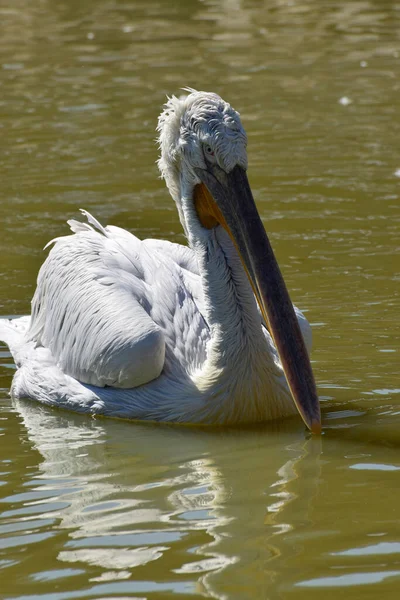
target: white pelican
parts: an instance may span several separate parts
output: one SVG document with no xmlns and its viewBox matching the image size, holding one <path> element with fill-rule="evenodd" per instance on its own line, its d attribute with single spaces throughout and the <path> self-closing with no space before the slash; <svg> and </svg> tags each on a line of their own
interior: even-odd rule
<svg viewBox="0 0 400 600">
<path fill-rule="evenodd" d="M 1 321 L 0 337 L 9 345 L 17 366 L 10 394 L 77 411 L 125 418 L 188 423 L 233 424 L 263 421 L 292 414 L 296 406 L 306 424 L 313 432 L 320 432 L 320 409 L 306 344 L 310 346 L 310 328 L 303 314 L 293 307 L 253 199 L 247 178 L 246 135 L 237 112 L 216 94 L 189 90 L 189 96 L 169 99 L 157 123 L 161 154 L 158 165 L 176 205 L 190 247 L 159 240 L 142 240 L 115 226 L 104 227 L 84 210 L 88 223 L 69 221 L 73 235 L 58 238 L 39 272 L 31 317 Z"/>
</svg>

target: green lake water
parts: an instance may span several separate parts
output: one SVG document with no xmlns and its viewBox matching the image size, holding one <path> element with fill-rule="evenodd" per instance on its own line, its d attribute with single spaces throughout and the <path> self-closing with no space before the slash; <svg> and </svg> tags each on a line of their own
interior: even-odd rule
<svg viewBox="0 0 400 600">
<path fill-rule="evenodd" d="M 399 327 L 400 304 L 400 3 L 388 0 L 171 0 L 0 1 L 0 315 L 27 315 L 47 240 L 67 233 L 66 219 L 76 218 L 82 206 L 103 222 L 125 227 L 140 237 L 158 237 L 185 243 L 176 210 L 157 172 L 156 120 L 167 94 L 179 94 L 183 86 L 217 92 L 239 110 L 249 138 L 249 177 L 262 218 L 294 301 L 306 314 L 314 331 L 313 365 L 322 406 L 324 429 L 322 439 L 308 436 L 299 418 L 243 429 L 214 429 L 142 424 L 79 416 L 26 401 L 14 402 L 7 396 L 15 366 L 6 347 L 0 348 L 0 598 L 27 600 L 201 598 L 227 599 L 396 599 L 400 597 L 400 410 Z"/>
</svg>

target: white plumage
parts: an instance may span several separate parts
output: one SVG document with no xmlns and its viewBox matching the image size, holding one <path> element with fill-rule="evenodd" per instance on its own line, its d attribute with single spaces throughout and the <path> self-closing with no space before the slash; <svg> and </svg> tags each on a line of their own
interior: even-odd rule
<svg viewBox="0 0 400 600">
<path fill-rule="evenodd" d="M 12 396 L 32 398 L 48 405 L 62 406 L 76 411 L 136 419 L 199 423 L 241 423 L 267 420 L 296 412 L 277 351 L 265 323 L 236 247 L 224 227 L 204 227 L 194 204 L 194 189 L 200 182 L 197 170 L 216 163 L 227 174 L 237 165 L 246 169 L 246 137 L 237 113 L 217 95 L 192 91 L 186 98 L 169 100 L 159 122 L 161 156 L 159 166 L 177 206 L 190 248 L 159 240 L 140 240 L 125 230 L 111 226 L 104 227 L 83 210 L 89 223 L 69 221 L 73 234 L 57 239 L 40 271 L 30 317 L 0 322 L 0 336 L 9 346 L 18 367 L 11 388 Z M 302 314 L 295 311 L 309 351 L 311 342 L 310 328 Z"/>
</svg>

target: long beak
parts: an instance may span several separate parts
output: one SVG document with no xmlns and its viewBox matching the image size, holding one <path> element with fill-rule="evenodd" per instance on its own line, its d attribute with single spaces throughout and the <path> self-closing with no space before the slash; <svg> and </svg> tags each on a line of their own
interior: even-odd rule
<svg viewBox="0 0 400 600">
<path fill-rule="evenodd" d="M 195 192 L 196 207 L 204 226 L 211 227 L 219 223 L 227 230 L 236 247 L 251 283 L 265 320 L 276 345 L 287 381 L 297 408 L 307 427 L 314 433 L 321 433 L 321 422 L 320 407 L 310 361 L 287 289 L 254 201 L 245 170 L 237 166 L 228 174 L 217 165 L 208 165 L 207 169 L 196 169 L 196 173 L 204 185 L 196 186 L 203 189 Z"/>
</svg>

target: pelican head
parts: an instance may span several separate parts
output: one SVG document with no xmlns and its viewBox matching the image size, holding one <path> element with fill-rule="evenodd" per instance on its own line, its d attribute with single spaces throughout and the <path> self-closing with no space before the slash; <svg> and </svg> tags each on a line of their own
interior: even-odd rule
<svg viewBox="0 0 400 600">
<path fill-rule="evenodd" d="M 179 203 L 186 194 L 190 196 L 195 185 L 200 182 L 195 169 L 205 169 L 208 163 L 217 164 L 228 173 L 236 164 L 247 169 L 247 155 L 246 151 L 247 137 L 240 120 L 239 113 L 215 93 L 191 91 L 189 95 L 180 99 L 173 97 L 169 99 L 159 119 L 158 127 L 161 155 L 158 166 L 174 199 Z"/>
<path fill-rule="evenodd" d="M 266 324 L 274 340 L 293 399 L 306 425 L 314 432 L 320 432 L 321 426 L 320 408 L 313 375 L 309 359 L 288 292 L 255 204 L 247 177 L 247 138 L 238 113 L 216 94 L 190 90 L 190 95 L 180 99 L 173 97 L 169 99 L 159 119 L 158 127 L 161 155 L 158 165 L 172 196 L 176 202 L 182 224 L 189 239 L 207 239 L 214 228 L 221 226 L 227 231 L 238 253 L 251 284 Z"/>
</svg>

